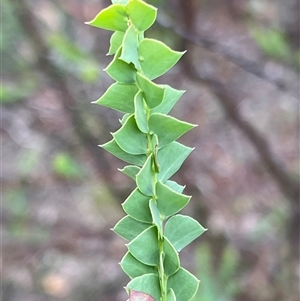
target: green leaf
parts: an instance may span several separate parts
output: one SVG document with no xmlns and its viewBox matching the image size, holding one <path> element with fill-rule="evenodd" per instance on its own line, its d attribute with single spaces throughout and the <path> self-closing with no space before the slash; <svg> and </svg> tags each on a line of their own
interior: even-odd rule
<svg viewBox="0 0 300 301">
<path fill-rule="evenodd" d="M 159 211 L 163 218 L 168 217 L 176 213 L 186 206 L 190 199 L 190 197 L 182 194 L 180 194 L 160 182 L 157 182 L 156 188 L 156 192 L 158 200 L 157 199 L 157 204 Z"/>
<path fill-rule="evenodd" d="M 155 195 L 155 187 L 154 182 L 152 178 L 153 177 L 152 162 L 152 155 L 149 155 L 144 165 L 139 172 L 136 177 L 136 182 L 139 189 L 142 193 L 150 197 Z"/>
<path fill-rule="evenodd" d="M 136 176 L 137 174 L 140 170 L 140 168 L 134 165 L 130 165 L 123 168 L 124 169 L 119 169 L 119 171 L 126 175 L 135 181 L 136 180 Z M 145 160 L 146 162 L 146 159 Z"/>
<path fill-rule="evenodd" d="M 122 160 L 128 163 L 133 164 L 140 166 L 143 166 L 146 160 L 146 155 L 135 155 L 129 154 L 122 150 L 116 142 L 115 139 L 112 139 L 112 140 L 100 146 L 104 149 L 109 152 L 113 155 Z"/>
<path fill-rule="evenodd" d="M 103 96 L 93 103 L 95 103 L 121 112 L 128 113 L 134 113 L 134 98 L 138 90 L 137 86 L 133 84 L 129 84 L 113 83 L 108 89 L 103 95 Z"/>
<path fill-rule="evenodd" d="M 132 84 L 136 82 L 136 69 L 135 69 L 133 64 L 128 64 L 125 62 L 119 59 L 121 54 L 122 48 L 119 48 L 114 58 L 107 67 L 107 68 L 103 70 L 108 73 L 111 78 L 118 82 L 125 84 Z"/>
<path fill-rule="evenodd" d="M 151 114 L 156 113 L 168 114 L 174 106 L 185 91 L 183 90 L 177 90 L 167 85 L 162 85 L 165 87 L 165 91 L 162 102 L 156 107 L 151 110 Z"/>
<path fill-rule="evenodd" d="M 141 132 L 140 131 L 137 126 L 135 119 L 133 114 L 132 116 L 128 118 L 123 126 L 116 132 L 112 134 L 115 140 L 120 147 L 122 149 L 126 152 L 133 155 L 139 155 L 146 154 L 147 152 L 147 138 L 145 134 Z"/>
<path fill-rule="evenodd" d="M 155 301 L 153 297 L 149 295 L 142 292 L 134 291 L 136 290 L 131 290 L 130 293 L 130 297 L 129 301 Z"/>
<path fill-rule="evenodd" d="M 151 213 L 149 207 L 149 196 L 146 196 L 139 191 L 137 187 L 128 197 L 124 202 L 122 206 L 125 212 L 133 218 L 139 221 L 146 223 L 152 223 L 152 218 Z"/>
<path fill-rule="evenodd" d="M 151 273 L 155 274 L 158 272 L 157 271 L 156 267 L 143 264 L 138 260 L 129 252 L 127 252 L 120 263 L 121 267 L 126 274 L 131 278 L 135 278 L 143 275 Z"/>
<path fill-rule="evenodd" d="M 124 6 L 120 4 L 114 4 L 110 6 L 100 11 L 100 12 L 92 21 L 88 22 L 85 23 L 87 24 L 96 27 L 102 28 L 108 30 L 125 32 L 127 29 L 127 25 L 128 19 L 126 11 Z"/>
<path fill-rule="evenodd" d="M 182 121 L 170 116 L 163 114 L 159 113 L 155 113 L 150 116 L 149 121 L 149 126 L 150 130 L 154 132 L 158 136 L 159 142 L 159 146 L 160 148 L 174 141 L 197 125 L 195 125 Z"/>
<path fill-rule="evenodd" d="M 153 297 L 155 301 L 161 300 L 160 299 L 160 288 L 159 279 L 157 275 L 153 274 L 146 274 L 144 275 L 133 279 L 127 284 L 126 289 L 128 291 L 133 290 L 145 293 Z"/>
<path fill-rule="evenodd" d="M 149 108 L 153 108 L 156 107 L 162 102 L 164 95 L 165 88 L 152 82 L 145 77 L 138 73 L 137 74 L 137 83 L 140 90 L 144 92 L 144 97 L 147 104 Z"/>
<path fill-rule="evenodd" d="M 196 277 L 186 270 L 180 267 L 178 271 L 168 279 L 168 289 L 173 289 L 174 292 L 176 296 L 176 300 L 179 301 L 188 301 L 192 299 L 198 291 L 199 283 L 200 282 Z"/>
<path fill-rule="evenodd" d="M 127 215 L 128 216 L 123 217 L 115 226 L 112 230 L 120 236 L 129 241 L 133 240 L 136 237 L 142 232 L 146 229 L 149 228 L 149 224 L 143 223 L 138 221 Z"/>
<path fill-rule="evenodd" d="M 139 45 L 139 49 L 138 50 L 140 58 L 140 62 L 143 72 L 148 79 L 152 80 L 162 75 L 172 68 L 177 62 L 185 52 L 180 52 L 174 51 L 168 47 L 168 46 L 161 42 L 153 39 L 149 39 L 145 38 Z"/>
<path fill-rule="evenodd" d="M 134 257 L 138 260 L 147 265 L 154 266 L 158 265 L 159 257 L 159 251 L 157 239 L 158 239 L 158 235 L 156 226 L 151 226 L 140 234 L 127 245 L 129 250 Z"/>
<path fill-rule="evenodd" d="M 169 180 L 164 183 L 164 184 L 170 188 L 178 193 L 182 193 L 186 186 L 183 186 L 179 184 L 174 181 Z"/>
<path fill-rule="evenodd" d="M 188 156 L 193 150 L 193 148 L 190 148 L 183 145 L 175 141 L 168 145 L 158 151 L 158 163 L 160 164 L 161 170 L 159 174 L 158 173 L 158 178 L 161 182 L 165 182 L 167 180 L 177 171 Z"/>
<path fill-rule="evenodd" d="M 165 301 L 177 301 L 176 298 L 176 296 L 173 290 L 171 289 L 169 289 L 167 295 L 167 300 Z"/>
<path fill-rule="evenodd" d="M 171 217 L 167 222 L 165 226 L 165 235 L 169 240 L 178 252 L 179 252 L 186 246 L 206 231 L 207 229 L 203 228 L 197 221 L 192 218 L 188 216 L 180 215 L 179 214 Z"/>
<path fill-rule="evenodd" d="M 180 262 L 178 254 L 175 249 L 166 237 L 164 238 L 163 247 L 165 256 L 164 259 L 164 271 L 167 276 L 170 276 L 177 272 L 180 266 Z"/>
<path fill-rule="evenodd" d="M 136 69 L 139 70 L 141 69 L 139 60 L 138 59 L 138 39 L 137 34 L 135 31 L 134 27 L 131 25 L 127 30 L 124 36 L 124 37 L 122 45 L 122 52 L 120 58 L 120 60 L 122 60 L 128 64 L 133 63 Z M 121 70 L 120 68 L 120 72 L 122 72 Z"/>
<path fill-rule="evenodd" d="M 127 4 L 126 9 L 127 12 L 132 23 L 138 31 L 142 32 L 143 31 L 147 30 L 155 21 L 157 14 L 157 9 L 154 7 L 148 4 L 143 1 L 136 0 L 132 0 Z"/>
<path fill-rule="evenodd" d="M 113 33 L 110 39 L 110 46 L 109 51 L 107 55 L 111 55 L 115 54 L 122 44 L 122 43 L 124 36 L 124 32 L 117 31 Z"/>
<path fill-rule="evenodd" d="M 162 234 L 162 221 L 160 217 L 160 213 L 154 200 L 152 199 L 150 199 L 149 204 L 150 211 L 152 216 L 153 224 L 156 225 L 157 228 L 159 233 Z"/>
<path fill-rule="evenodd" d="M 121 4 L 126 5 L 127 4 L 129 0 L 112 0 L 112 3 L 115 4 Z"/>
<path fill-rule="evenodd" d="M 52 167 L 54 172 L 59 176 L 69 179 L 74 179 L 79 178 L 83 176 L 83 171 L 82 167 L 78 164 L 78 162 L 67 153 L 57 153 L 54 157 L 52 161 Z"/>
<path fill-rule="evenodd" d="M 143 94 L 141 91 L 137 93 L 134 100 L 135 110 L 135 117 L 137 125 L 141 132 L 146 133 L 148 133 L 149 129 L 148 130 L 148 125 L 147 121 L 146 112 L 144 104 Z"/>
</svg>

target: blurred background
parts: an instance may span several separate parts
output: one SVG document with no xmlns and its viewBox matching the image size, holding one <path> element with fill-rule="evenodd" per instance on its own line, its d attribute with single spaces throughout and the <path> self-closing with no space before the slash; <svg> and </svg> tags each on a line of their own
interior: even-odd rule
<svg viewBox="0 0 300 301">
<path fill-rule="evenodd" d="M 184 211 L 198 220 L 208 231 L 180 253 L 182 265 L 198 276 L 201 281 L 199 292 L 192 301 L 299 301 L 299 84 L 299 0 L 148 0 L 159 8 L 157 23 L 147 32 L 147 36 L 159 39 L 176 50 L 188 50 L 181 62 L 157 81 L 187 91 L 171 113 L 175 117 L 200 125 L 179 140 L 183 143 L 196 148 L 173 179 L 186 186 L 185 193 L 193 196 L 189 205 Z M 122 301 L 128 299 L 123 288 L 129 280 L 118 265 L 125 251 L 124 241 L 110 230 L 124 214 L 120 205 L 134 188 L 134 183 L 117 171 L 125 164 L 96 146 L 110 140 L 110 133 L 119 128 L 120 113 L 89 103 L 98 99 L 113 81 L 102 71 L 112 58 L 106 56 L 111 33 L 84 25 L 111 2 L 107 0 L 2 0 L 2 85 L 1 89 L 2 189 L 2 301 Z"/>
</svg>

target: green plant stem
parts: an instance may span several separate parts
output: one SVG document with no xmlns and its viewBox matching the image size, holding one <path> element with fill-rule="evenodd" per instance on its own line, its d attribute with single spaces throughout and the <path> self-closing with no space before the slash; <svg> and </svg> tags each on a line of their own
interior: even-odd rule
<svg viewBox="0 0 300 301">
<path fill-rule="evenodd" d="M 162 231 L 158 231 L 158 239 L 159 255 L 159 259 L 158 272 L 160 284 L 161 292 L 161 300 L 159 301 L 166 301 L 167 295 L 167 276 L 165 275 L 164 268 L 164 255 L 165 257 L 163 246 L 164 240 L 163 233 L 163 229 L 160 230 Z M 149 132 L 147 135 L 148 150 L 148 154 L 149 156 L 152 154 L 154 160 L 155 156 L 155 147 L 153 147 L 152 135 Z M 155 162 L 153 161 L 152 165 L 153 167 L 152 169 L 153 173 L 152 180 L 153 178 L 154 187 L 156 187 L 157 181 L 157 173 L 155 167 Z M 150 110 L 146 107 L 147 121 L 148 119 L 150 114 Z M 157 200 L 156 191 L 155 193 L 152 197 L 156 204 Z"/>
<path fill-rule="evenodd" d="M 167 295 L 167 277 L 164 272 L 164 259 L 163 240 L 163 236 L 159 238 L 159 272 L 159 276 L 161 292 L 161 301 L 166 301 Z"/>
<path fill-rule="evenodd" d="M 149 300 L 162 301 L 173 300 L 190 301 L 198 291 L 199 280 L 180 265 L 179 251 L 188 244 L 202 234 L 205 230 L 197 221 L 187 216 L 176 214 L 187 205 L 190 197 L 181 193 L 184 187 L 169 179 L 179 168 L 192 149 L 177 142 L 178 138 L 195 126 L 167 115 L 183 92 L 166 85 L 159 85 L 152 81 L 170 70 L 184 53 L 173 50 L 160 41 L 144 37 L 144 33 L 154 22 L 157 16 L 157 9 L 141 0 L 112 0 L 112 5 L 104 9 L 91 21 L 86 24 L 113 31 L 109 52 L 114 58 L 106 69 L 108 74 L 117 81 L 94 103 L 125 113 L 119 130 L 113 134 L 113 139 L 102 146 L 117 157 L 132 165 L 126 166 L 122 172 L 136 180 L 137 187 L 124 202 L 124 211 L 128 214 L 114 226 L 114 231 L 129 242 L 127 252 L 121 262 L 121 267 L 131 279 L 126 288 L 131 300 Z"/>
</svg>

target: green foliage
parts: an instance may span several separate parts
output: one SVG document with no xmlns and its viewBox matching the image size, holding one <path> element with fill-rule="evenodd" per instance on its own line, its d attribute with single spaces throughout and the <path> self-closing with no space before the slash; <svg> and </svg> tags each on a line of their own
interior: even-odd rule
<svg viewBox="0 0 300 301">
<path fill-rule="evenodd" d="M 237 251 L 231 246 L 227 246 L 220 257 L 220 263 L 217 268 L 213 262 L 213 256 L 211 248 L 208 244 L 203 244 L 198 247 L 197 254 L 197 265 L 198 273 L 202 275 L 201 283 L 203 288 L 199 291 L 195 300 L 216 301 L 214 300 L 223 301 L 231 301 L 235 300 L 237 295 L 241 291 L 237 280 L 236 282 L 237 277 L 236 273 L 238 268 L 238 260 L 239 260 Z"/>
<path fill-rule="evenodd" d="M 34 173 L 39 164 L 39 154 L 37 151 L 33 150 L 27 150 L 21 155 L 20 156 L 17 161 L 18 161 L 17 164 L 19 175 L 25 178 L 27 178 Z"/>
<path fill-rule="evenodd" d="M 20 190 L 15 190 L 7 193 L 5 197 L 5 203 L 4 205 L 12 215 L 12 216 L 20 218 L 26 217 L 28 214 L 29 209 L 26 194 L 24 191 Z"/>
<path fill-rule="evenodd" d="M 25 80 L 21 83 L 17 84 L 11 84 L 13 83 L 8 84 L 4 82 L 3 81 L 0 87 L 0 104 L 4 104 L 8 105 L 22 100 L 31 95 L 33 88 L 34 90 L 35 84 L 30 80 Z"/>
<path fill-rule="evenodd" d="M 156 8 L 140 0 L 116 0 L 108 7 L 102 10 L 92 21 L 86 24 L 112 31 L 108 55 L 115 55 L 105 70 L 111 78 L 117 81 L 94 103 L 125 113 L 120 121 L 121 127 L 112 135 L 113 139 L 101 146 L 106 150 L 120 159 L 130 164 L 120 171 L 135 181 L 137 186 L 124 202 L 122 206 L 127 215 L 116 224 L 113 230 L 128 242 L 128 250 L 121 262 L 121 267 L 132 280 L 125 286 L 131 301 L 190 301 L 198 290 L 199 280 L 180 265 L 179 252 L 206 230 L 193 218 L 178 214 L 189 202 L 190 196 L 182 194 L 184 187 L 169 179 L 180 167 L 193 149 L 175 141 L 196 126 L 167 115 L 184 92 L 165 85 L 157 84 L 152 81 L 164 74 L 174 66 L 184 53 L 172 50 L 162 42 L 144 37 L 144 33 L 155 21 L 157 12 Z"/>
<path fill-rule="evenodd" d="M 55 55 L 54 56 L 56 60 L 57 65 L 68 72 L 76 76 L 83 81 L 91 83 L 97 80 L 99 75 L 98 66 L 97 62 L 92 58 L 89 57 L 88 54 L 81 50 L 77 45 L 62 34 L 52 34 L 46 39 Z"/>
<path fill-rule="evenodd" d="M 258 28 L 254 27 L 251 31 L 254 38 L 257 43 L 262 49 L 266 54 L 276 58 L 286 58 L 291 52 L 291 50 L 286 39 L 284 34 L 278 30 Z"/>
<path fill-rule="evenodd" d="M 54 157 L 52 161 L 52 167 L 54 172 L 59 176 L 68 179 L 76 179 L 81 177 L 83 173 L 83 171 L 81 167 L 69 154 L 65 153 L 57 153 Z"/>
</svg>

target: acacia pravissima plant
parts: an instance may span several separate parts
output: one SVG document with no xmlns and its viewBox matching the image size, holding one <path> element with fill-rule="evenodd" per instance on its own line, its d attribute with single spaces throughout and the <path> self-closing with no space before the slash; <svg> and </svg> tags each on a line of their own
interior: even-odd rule
<svg viewBox="0 0 300 301">
<path fill-rule="evenodd" d="M 112 134 L 113 139 L 101 146 L 106 150 L 120 159 L 130 164 L 120 171 L 135 181 L 137 186 L 122 205 L 127 215 L 118 222 L 113 229 L 119 235 L 128 241 L 128 251 L 121 261 L 121 267 L 131 279 L 126 288 L 131 300 L 140 301 L 189 301 L 196 294 L 200 281 L 180 265 L 179 252 L 206 230 L 193 218 L 177 213 L 189 203 L 190 196 L 182 194 L 184 187 L 169 179 L 176 172 L 193 149 L 175 141 L 175 140 L 196 126 L 167 115 L 184 92 L 165 85 L 155 84 L 154 80 L 165 73 L 176 64 L 184 53 L 172 50 L 162 42 L 144 37 L 144 33 L 155 21 L 158 9 L 140 0 L 114 0 L 110 6 L 104 9 L 91 21 L 87 24 L 114 32 L 111 37 L 108 55 L 115 55 L 105 70 L 115 82 L 95 103 L 124 113 L 119 130 Z"/>
</svg>

